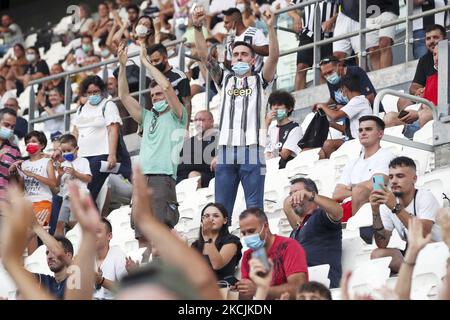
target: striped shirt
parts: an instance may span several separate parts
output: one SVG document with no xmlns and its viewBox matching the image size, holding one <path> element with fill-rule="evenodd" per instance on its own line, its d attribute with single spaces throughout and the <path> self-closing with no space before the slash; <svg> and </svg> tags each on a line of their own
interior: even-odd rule
<svg viewBox="0 0 450 320">
<path fill-rule="evenodd" d="M 232 45 L 234 42 L 241 41 L 257 46 L 264 46 L 269 45 L 268 39 L 264 35 L 261 30 L 254 27 L 249 27 L 240 35 L 235 37 L 232 42 L 227 43 L 227 60 L 231 61 L 232 57 Z M 256 54 L 256 62 L 254 68 L 254 73 L 258 73 L 262 70 L 263 64 L 263 56 Z"/>
<path fill-rule="evenodd" d="M 0 147 L 0 201 L 5 199 L 7 187 L 9 183 L 9 179 L 10 175 L 9 172 L 9 168 L 11 164 L 21 159 L 21 154 L 19 148 L 15 145 L 8 141 L 4 141 Z"/>
<path fill-rule="evenodd" d="M 317 4 L 314 4 L 304 7 L 303 25 L 304 27 L 302 32 L 306 34 L 309 37 L 313 37 L 314 27 L 314 19 L 315 9 Z M 319 3 L 321 15 L 321 24 L 336 15 L 338 11 L 338 4 L 333 2 L 323 1 Z M 333 36 L 332 31 L 326 34 L 327 38 Z M 295 3 L 298 4 L 307 0 L 300 0 Z M 324 37 L 324 33 L 322 31 L 321 39 L 325 38 Z"/>
<path fill-rule="evenodd" d="M 449 18 L 448 11 L 444 11 L 439 13 L 433 15 L 433 14 L 417 19 L 413 20 L 413 30 L 427 29 L 426 27 L 434 24 L 438 24 L 445 27 L 449 24 Z M 431 10 L 441 8 L 449 4 L 449 0 L 427 0 L 421 5 L 414 6 L 413 15 L 417 14 Z"/>
<path fill-rule="evenodd" d="M 183 99 L 182 98 L 191 96 L 190 85 L 189 81 L 185 73 L 180 70 L 173 67 L 171 69 L 164 73 L 164 76 L 170 81 L 173 88 L 181 103 L 183 103 Z"/>
<path fill-rule="evenodd" d="M 218 145 L 235 146 L 248 146 L 258 144 L 265 147 L 265 143 L 266 133 L 264 121 L 266 113 L 267 98 L 271 92 L 273 81 L 267 82 L 262 78 L 262 73 L 250 75 L 249 77 L 239 78 L 232 73 L 225 71 L 222 84 L 222 101 L 220 121 L 220 132 Z"/>
</svg>

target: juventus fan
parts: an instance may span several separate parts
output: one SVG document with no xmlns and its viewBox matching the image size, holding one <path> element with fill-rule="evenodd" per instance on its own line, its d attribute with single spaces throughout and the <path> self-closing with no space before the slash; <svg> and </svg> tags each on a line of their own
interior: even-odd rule
<svg viewBox="0 0 450 320">
<path fill-rule="evenodd" d="M 254 72 L 261 72 L 263 65 L 263 58 L 269 54 L 269 43 L 262 31 L 255 27 L 250 27 L 246 28 L 243 22 L 242 13 L 236 8 L 231 8 L 223 12 L 224 16 L 224 26 L 228 33 L 226 48 L 226 58 L 225 65 L 229 68 L 232 58 L 232 54 L 233 44 L 239 41 L 243 41 L 251 45 L 256 54 L 256 61 L 254 67 Z"/>
<path fill-rule="evenodd" d="M 275 91 L 269 96 L 268 100 L 271 110 L 266 117 L 266 125 L 268 125 L 268 132 L 266 148 L 265 149 L 266 159 L 277 157 L 280 156 L 279 169 L 285 168 L 288 161 L 292 160 L 301 151 L 297 144 L 303 136 L 302 128 L 299 124 L 289 119 L 294 109 L 295 101 L 292 95 L 285 91 L 279 90 L 281 91 Z M 276 122 L 272 121 L 276 118 Z"/>
<path fill-rule="evenodd" d="M 229 215 L 227 224 L 231 225 L 231 218 L 239 183 L 243 186 L 247 208 L 252 207 L 263 208 L 264 183 L 265 179 L 265 166 L 264 151 L 266 132 L 265 122 L 266 104 L 267 95 L 270 93 L 275 75 L 279 54 L 278 42 L 274 25 L 274 14 L 267 10 L 263 15 L 269 30 L 269 54 L 261 73 L 256 73 L 252 70 L 256 62 L 256 54 L 252 46 L 245 42 L 234 42 L 232 53 L 232 72 L 224 71 L 220 68 L 218 61 L 208 56 L 206 40 L 201 32 L 206 16 L 203 6 L 197 6 L 193 13 L 193 23 L 195 30 L 195 40 L 197 50 L 202 62 L 210 72 L 212 78 L 217 85 L 222 88 L 222 103 L 219 129 L 218 156 L 212 163 L 212 168 L 216 170 L 215 191 L 215 200 L 225 206 Z"/>
</svg>

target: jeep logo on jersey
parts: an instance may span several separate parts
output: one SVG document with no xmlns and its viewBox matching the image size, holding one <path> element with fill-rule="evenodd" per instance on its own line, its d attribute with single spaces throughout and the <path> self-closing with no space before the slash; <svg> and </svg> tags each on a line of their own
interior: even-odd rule
<svg viewBox="0 0 450 320">
<path fill-rule="evenodd" d="M 236 89 L 231 89 L 227 91 L 228 95 L 233 96 L 239 96 L 243 97 L 244 96 L 248 96 L 252 95 L 253 89 L 249 88 L 245 89 L 238 89 L 234 88 Z"/>
</svg>

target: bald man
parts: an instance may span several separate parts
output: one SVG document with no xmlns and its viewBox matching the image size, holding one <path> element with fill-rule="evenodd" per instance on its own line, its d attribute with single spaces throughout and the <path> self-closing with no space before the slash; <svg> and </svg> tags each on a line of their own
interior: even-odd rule
<svg viewBox="0 0 450 320">
<path fill-rule="evenodd" d="M 215 157 L 216 153 L 217 139 L 218 131 L 213 128 L 214 124 L 213 115 L 208 111 L 199 111 L 194 118 L 194 123 L 197 133 L 197 134 L 184 142 L 183 148 L 180 154 L 181 160 L 177 172 L 177 183 L 185 179 L 200 176 L 199 185 L 200 188 L 208 187 L 210 180 L 214 177 L 214 173 L 211 169 L 211 160 Z"/>
<path fill-rule="evenodd" d="M 16 98 L 9 98 L 4 104 L 4 108 L 9 108 L 15 110 L 18 115 L 16 119 L 16 124 L 14 132 L 15 135 L 20 139 L 24 138 L 28 131 L 28 122 L 23 117 L 19 116 L 19 111 L 20 107 Z"/>
</svg>

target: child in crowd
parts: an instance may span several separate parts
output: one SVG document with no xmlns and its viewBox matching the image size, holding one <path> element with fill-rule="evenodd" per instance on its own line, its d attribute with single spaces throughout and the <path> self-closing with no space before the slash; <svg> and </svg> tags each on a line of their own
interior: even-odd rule
<svg viewBox="0 0 450 320">
<path fill-rule="evenodd" d="M 80 190 L 88 193 L 87 185 L 91 182 L 92 176 L 88 160 L 77 156 L 78 148 L 77 139 L 72 134 L 66 134 L 60 137 L 60 149 L 64 160 L 58 168 L 58 184 L 60 187 L 60 192 L 59 194 L 63 199 L 58 219 L 55 235 L 64 235 L 66 228 L 70 229 L 77 223 L 70 209 L 70 202 L 68 190 L 68 183 L 71 181 L 75 182 L 80 188 Z"/>
<path fill-rule="evenodd" d="M 23 161 L 19 161 L 12 165 L 10 169 L 12 172 L 18 170 L 20 177 L 20 181 L 23 183 L 25 196 L 32 204 L 34 213 L 37 215 L 45 212 L 47 215 L 45 219 L 45 225 L 48 225 L 51 216 L 52 204 L 52 190 L 55 191 L 57 187 L 57 183 L 52 160 L 44 155 L 43 152 L 47 145 L 47 139 L 44 133 L 39 131 L 32 131 L 25 136 L 26 151 L 29 155 L 29 159 Z M 31 254 L 37 247 L 37 239 L 35 235 L 28 247 L 28 254 Z"/>
</svg>

